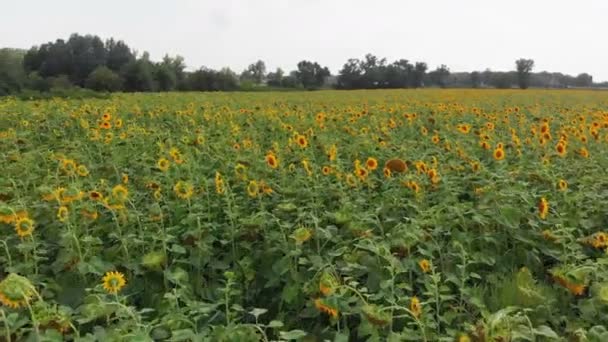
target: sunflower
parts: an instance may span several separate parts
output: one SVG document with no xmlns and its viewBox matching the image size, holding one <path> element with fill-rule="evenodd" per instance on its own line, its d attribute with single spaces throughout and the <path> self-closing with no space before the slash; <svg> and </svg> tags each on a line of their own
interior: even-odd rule
<svg viewBox="0 0 608 342">
<path fill-rule="evenodd" d="M 183 199 L 187 199 L 191 198 L 194 192 L 194 188 L 193 187 L 190 183 L 182 181 L 178 181 L 175 185 L 173 189 L 178 198 Z"/>
<path fill-rule="evenodd" d="M 332 170 L 333 169 L 329 166 L 323 166 L 322 170 L 322 174 L 326 176 L 331 174 Z"/>
<path fill-rule="evenodd" d="M 541 198 L 538 204 L 538 213 L 540 218 L 544 220 L 547 216 L 549 211 L 549 205 L 547 200 L 543 197 L 544 198 Z"/>
<path fill-rule="evenodd" d="M 413 315 L 417 318 L 421 315 L 422 311 L 422 306 L 419 299 L 415 296 L 411 298 L 410 303 L 410 310 L 412 314 Z"/>
<path fill-rule="evenodd" d="M 225 187 L 223 179 L 220 173 L 216 171 L 215 178 L 215 183 L 216 193 L 219 194 L 223 194 L 225 191 Z"/>
<path fill-rule="evenodd" d="M 126 284 L 125 275 L 119 272 L 107 272 L 102 279 L 102 286 L 108 293 L 113 294 L 117 294 Z"/>
<path fill-rule="evenodd" d="M 355 172 L 358 178 L 363 181 L 367 178 L 368 174 L 369 174 L 367 169 L 363 168 L 357 168 Z"/>
<path fill-rule="evenodd" d="M 119 118 L 114 121 L 114 126 L 117 128 L 121 128 L 123 124 L 123 123 L 122 119 Z"/>
<path fill-rule="evenodd" d="M 567 190 L 568 186 L 568 184 L 565 180 L 561 179 L 558 182 L 557 186 L 559 191 L 563 191 Z"/>
<path fill-rule="evenodd" d="M 60 222 L 66 222 L 69 217 L 69 211 L 67 207 L 65 206 L 60 206 L 57 212 L 57 217 Z"/>
<path fill-rule="evenodd" d="M 408 168 L 406 162 L 400 159 L 389 159 L 385 164 L 385 168 L 387 168 L 392 172 L 402 173 L 407 171 Z"/>
<path fill-rule="evenodd" d="M 559 156 L 563 157 L 566 155 L 567 151 L 566 144 L 563 142 L 559 142 L 556 146 L 556 151 Z"/>
<path fill-rule="evenodd" d="M 302 244 L 307 241 L 312 237 L 312 232 L 309 228 L 301 227 L 297 229 L 293 233 L 292 237 L 296 242 L 298 244 Z"/>
<path fill-rule="evenodd" d="M 241 180 L 246 180 L 247 178 L 247 169 L 245 165 L 241 163 L 237 163 L 234 170 L 237 177 L 238 178 Z"/>
<path fill-rule="evenodd" d="M 69 175 L 73 175 L 76 172 L 77 168 L 75 161 L 71 159 L 63 159 L 61 162 L 61 168 L 63 172 Z"/>
<path fill-rule="evenodd" d="M 161 158 L 157 161 L 157 165 L 158 169 L 164 172 L 165 172 L 169 169 L 170 165 L 170 161 L 165 158 Z"/>
<path fill-rule="evenodd" d="M 308 147 L 308 142 L 306 138 L 306 136 L 302 135 L 297 135 L 296 137 L 296 141 L 300 148 L 304 148 Z"/>
<path fill-rule="evenodd" d="M 470 132 L 471 128 L 471 126 L 467 124 L 461 124 L 457 126 L 458 131 L 459 131 L 464 134 L 468 134 Z"/>
<path fill-rule="evenodd" d="M 474 172 L 478 172 L 480 170 L 481 166 L 479 162 L 478 162 L 475 161 L 470 163 L 471 167 L 471 170 Z"/>
<path fill-rule="evenodd" d="M 82 209 L 81 212 L 82 215 L 86 218 L 92 221 L 96 220 L 99 216 L 98 212 L 96 210 L 86 209 Z"/>
<path fill-rule="evenodd" d="M 79 165 L 76 170 L 76 172 L 79 176 L 84 177 L 88 176 L 89 175 L 89 171 L 85 165 Z"/>
<path fill-rule="evenodd" d="M 304 169 L 309 177 L 312 176 L 313 172 L 307 159 L 303 159 L 301 162 Z"/>
<path fill-rule="evenodd" d="M 114 187 L 111 192 L 113 197 L 119 201 L 122 202 L 126 201 L 128 196 L 129 192 L 127 188 L 120 184 Z"/>
<path fill-rule="evenodd" d="M 351 187 L 355 187 L 357 184 L 356 178 L 352 174 L 348 174 L 347 176 L 346 174 L 346 183 Z"/>
<path fill-rule="evenodd" d="M 110 113 L 104 113 L 102 116 L 102 121 L 111 121 L 112 117 Z"/>
<path fill-rule="evenodd" d="M 418 264 L 419 266 L 424 273 L 428 273 L 431 269 L 431 265 L 429 260 L 427 259 L 423 259 L 418 262 Z"/>
<path fill-rule="evenodd" d="M 89 191 L 89 196 L 90 200 L 94 201 L 98 201 L 103 200 L 103 194 L 98 191 L 91 191 L 90 193 Z"/>
<path fill-rule="evenodd" d="M 29 301 L 31 300 L 35 293 L 35 289 L 31 282 L 27 278 L 18 275 L 14 273 L 10 273 L 7 277 L 0 281 L 0 303 L 5 306 L 15 309 L 26 306 Z"/>
<path fill-rule="evenodd" d="M 329 296 L 333 294 L 338 286 L 338 282 L 335 277 L 330 274 L 326 272 L 323 272 L 320 278 L 319 283 L 319 291 L 325 296 Z"/>
<path fill-rule="evenodd" d="M 257 196 L 259 192 L 259 188 L 258 184 L 255 180 L 251 180 L 253 181 L 250 181 L 247 187 L 247 192 L 249 196 L 253 198 L 257 197 Z"/>
<path fill-rule="evenodd" d="M 500 161 L 504 159 L 505 158 L 505 154 L 503 149 L 501 148 L 496 148 L 493 153 L 493 158 L 498 161 Z"/>
<path fill-rule="evenodd" d="M 588 158 L 589 157 L 589 153 L 587 149 L 584 147 L 582 147 L 578 152 L 580 156 L 584 158 Z"/>
<path fill-rule="evenodd" d="M 392 177 L 392 173 L 390 169 L 391 168 L 385 167 L 383 169 L 383 173 L 385 177 L 386 178 L 390 178 Z"/>
<path fill-rule="evenodd" d="M 111 129 L 112 126 L 110 122 L 106 121 L 103 121 L 99 124 L 99 128 L 104 129 L 106 130 Z"/>
<path fill-rule="evenodd" d="M 336 145 L 331 145 L 327 152 L 327 154 L 329 161 L 335 161 L 337 156 L 337 149 Z"/>
<path fill-rule="evenodd" d="M 406 182 L 406 186 L 415 193 L 418 194 L 420 191 L 420 187 L 417 182 L 413 181 Z"/>
<path fill-rule="evenodd" d="M 122 175 L 122 183 L 126 185 L 127 183 L 128 185 L 129 179 L 129 178 L 128 174 L 124 173 Z"/>
<path fill-rule="evenodd" d="M 432 141 L 435 144 L 439 144 L 440 140 L 440 137 L 439 136 L 435 134 L 434 136 L 433 134 Z"/>
<path fill-rule="evenodd" d="M 268 166 L 274 169 L 278 168 L 279 162 L 276 156 L 271 152 L 270 152 L 266 155 L 265 159 Z"/>
<path fill-rule="evenodd" d="M 31 235 L 34 229 L 34 224 L 35 224 L 33 220 L 26 217 L 21 217 L 23 218 L 18 218 L 16 222 L 15 223 L 15 230 L 18 236 L 22 238 L 26 237 Z"/>
<path fill-rule="evenodd" d="M 376 170 L 378 166 L 378 163 L 376 159 L 371 157 L 367 159 L 366 164 L 366 168 L 371 171 Z"/>
<path fill-rule="evenodd" d="M 317 309 L 321 312 L 326 314 L 333 318 L 337 318 L 339 313 L 337 308 L 334 307 L 330 305 L 320 298 L 318 298 L 314 300 L 314 304 Z"/>
<path fill-rule="evenodd" d="M 480 145 L 483 149 L 488 150 L 492 147 L 491 146 L 487 141 L 482 141 L 480 144 Z"/>
</svg>

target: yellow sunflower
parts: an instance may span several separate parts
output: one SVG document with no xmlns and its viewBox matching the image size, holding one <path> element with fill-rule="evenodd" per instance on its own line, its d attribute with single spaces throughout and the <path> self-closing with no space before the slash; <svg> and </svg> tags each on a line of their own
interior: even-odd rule
<svg viewBox="0 0 608 342">
<path fill-rule="evenodd" d="M 108 293 L 113 294 L 117 294 L 126 284 L 126 280 L 124 275 L 120 272 L 107 272 L 102 279 L 103 283 L 102 282 L 103 287 Z"/>
</svg>

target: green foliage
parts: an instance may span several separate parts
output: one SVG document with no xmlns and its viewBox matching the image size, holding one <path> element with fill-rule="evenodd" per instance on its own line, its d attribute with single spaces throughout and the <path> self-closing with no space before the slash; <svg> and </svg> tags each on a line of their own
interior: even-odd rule
<svg viewBox="0 0 608 342">
<path fill-rule="evenodd" d="M 122 81 L 121 77 L 106 66 L 100 66 L 95 69 L 87 78 L 85 84 L 87 88 L 97 91 L 104 91 L 113 92 L 118 91 L 122 89 Z"/>
</svg>

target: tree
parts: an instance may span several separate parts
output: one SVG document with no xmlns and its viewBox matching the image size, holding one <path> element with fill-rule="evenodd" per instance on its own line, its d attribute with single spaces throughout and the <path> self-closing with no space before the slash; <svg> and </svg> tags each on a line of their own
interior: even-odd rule
<svg viewBox="0 0 608 342">
<path fill-rule="evenodd" d="M 123 81 L 120 76 L 109 68 L 105 66 L 98 66 L 95 70 L 91 72 L 87 79 L 85 83 L 86 87 L 98 91 L 104 91 L 113 92 L 121 90 Z"/>
<path fill-rule="evenodd" d="M 445 88 L 447 83 L 447 79 L 450 74 L 449 68 L 445 65 L 442 65 L 430 73 L 429 72 L 429 76 L 431 80 L 431 82 L 437 85 L 442 88 Z"/>
<path fill-rule="evenodd" d="M 409 85 L 413 70 L 413 65 L 409 63 L 409 61 L 405 59 L 400 59 L 387 66 L 385 74 L 385 84 L 387 88 L 407 88 Z"/>
<path fill-rule="evenodd" d="M 107 52 L 106 61 L 106 66 L 115 72 L 119 72 L 123 67 L 134 60 L 135 60 L 135 56 L 127 44 L 122 41 L 115 41 L 114 39 L 110 39 L 106 41 L 106 48 Z"/>
<path fill-rule="evenodd" d="M 311 89 L 320 88 L 324 83 L 326 77 L 330 76 L 330 70 L 326 67 L 322 67 L 316 62 L 312 62 L 304 60 L 298 63 L 297 66 L 296 77 L 299 83 L 303 85 L 307 89 Z"/>
<path fill-rule="evenodd" d="M 590 75 L 586 73 L 582 73 L 577 76 L 574 82 L 576 86 L 581 87 L 591 87 L 593 84 L 593 77 Z"/>
<path fill-rule="evenodd" d="M 284 84 L 282 84 L 283 80 L 284 72 L 281 68 L 277 68 L 275 72 L 272 72 L 268 73 L 267 78 L 267 83 L 269 86 L 276 87 L 280 87 Z"/>
<path fill-rule="evenodd" d="M 471 87 L 472 86 L 473 88 L 477 88 L 481 87 L 482 81 L 482 76 L 480 72 L 476 71 L 475 71 L 470 74 Z"/>
<path fill-rule="evenodd" d="M 0 49 L 0 96 L 6 95 L 20 91 L 24 87 L 25 79 L 25 72 L 23 68 L 23 63 L 25 52 L 24 50 L 10 49 Z"/>
<path fill-rule="evenodd" d="M 525 59 L 521 58 L 516 61 L 517 78 L 519 87 L 522 89 L 526 89 L 529 87 L 530 79 L 530 75 L 532 70 L 534 66 L 534 61 L 531 59 Z"/>
<path fill-rule="evenodd" d="M 423 80 L 426 72 L 428 68 L 427 64 L 423 62 L 416 62 L 414 66 L 413 73 L 413 77 L 411 78 L 413 87 L 416 88 L 424 86 Z"/>
<path fill-rule="evenodd" d="M 134 60 L 125 65 L 121 71 L 121 75 L 124 80 L 124 90 L 131 92 L 142 92 L 155 90 L 155 86 L 153 74 L 154 65 L 150 62 L 148 53 L 145 53 L 140 59 Z"/>
<path fill-rule="evenodd" d="M 262 60 L 258 60 L 258 61 L 254 63 L 249 65 L 247 69 L 241 74 L 241 81 L 250 81 L 254 83 L 259 85 L 264 81 L 266 74 L 266 68 L 265 64 Z"/>
<path fill-rule="evenodd" d="M 357 59 L 353 59 L 351 58 L 345 63 L 339 73 L 338 80 L 338 88 L 343 89 L 354 89 L 359 88 L 361 84 L 361 80 L 363 73 L 363 71 L 360 66 L 360 61 Z"/>
</svg>

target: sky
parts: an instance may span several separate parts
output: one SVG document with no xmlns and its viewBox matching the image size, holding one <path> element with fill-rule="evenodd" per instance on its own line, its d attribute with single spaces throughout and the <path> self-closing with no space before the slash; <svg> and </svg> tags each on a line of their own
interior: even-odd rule
<svg viewBox="0 0 608 342">
<path fill-rule="evenodd" d="M 217 69 L 227 66 L 238 72 L 259 59 L 264 60 L 269 71 L 279 67 L 287 71 L 295 69 L 298 62 L 304 59 L 316 61 L 336 74 L 348 58 L 362 58 L 367 53 L 387 58 L 389 62 L 403 58 L 413 61 L 426 61 L 431 70 L 444 63 L 453 71 L 496 70 L 513 70 L 516 58 L 533 58 L 536 63 L 535 71 L 553 71 L 576 75 L 585 71 L 593 75 L 595 81 L 608 81 L 608 46 L 606 42 L 608 6 L 608 0 L 295 0 L 52 0 L 0 0 L 0 47 L 27 48 L 60 38 L 67 39 L 71 33 L 95 34 L 104 39 L 112 37 L 122 40 L 139 52 L 148 51 L 153 60 L 160 60 L 165 53 L 183 56 L 190 70 L 204 66 Z"/>
</svg>

